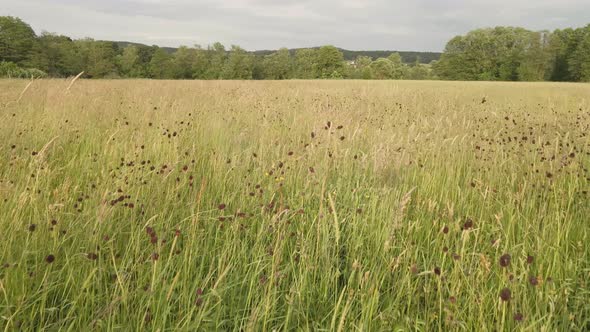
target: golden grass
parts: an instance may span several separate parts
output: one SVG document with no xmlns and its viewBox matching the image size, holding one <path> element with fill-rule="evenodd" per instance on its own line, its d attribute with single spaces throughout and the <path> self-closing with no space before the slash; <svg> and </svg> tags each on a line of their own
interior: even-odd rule
<svg viewBox="0 0 590 332">
<path fill-rule="evenodd" d="M 377 81 L 164 81 L 134 80 L 94 81 L 38 80 L 25 89 L 28 81 L 0 80 L 0 198 L 0 224 L 2 228 L 0 285 L 2 325 L 9 330 L 59 329 L 134 330 L 443 330 L 582 330 L 590 328 L 589 251 L 590 177 L 590 86 L 582 84 Z"/>
</svg>

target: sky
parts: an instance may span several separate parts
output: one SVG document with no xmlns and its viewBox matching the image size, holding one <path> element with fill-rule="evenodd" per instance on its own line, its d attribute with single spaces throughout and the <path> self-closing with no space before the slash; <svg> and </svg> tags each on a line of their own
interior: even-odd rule
<svg viewBox="0 0 590 332">
<path fill-rule="evenodd" d="M 346 49 L 359 50 L 442 51 L 448 39 L 476 28 L 502 25 L 519 26 L 534 30 L 540 30 L 584 26 L 590 23 L 590 0 L 361 0 L 0 0 L 0 16 L 8 15 L 19 17 L 31 25 L 36 32 L 48 31 L 76 38 L 90 37 L 103 40 L 129 41 L 161 46 L 200 45 L 204 46 L 218 41 L 228 46 L 234 43 L 248 50 L 309 47 L 331 44 Z"/>
</svg>

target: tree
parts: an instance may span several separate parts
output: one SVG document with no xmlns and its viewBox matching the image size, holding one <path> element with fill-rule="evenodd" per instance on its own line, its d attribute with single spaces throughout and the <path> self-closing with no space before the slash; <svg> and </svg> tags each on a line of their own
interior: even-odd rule
<svg viewBox="0 0 590 332">
<path fill-rule="evenodd" d="M 171 57 L 163 48 L 157 48 L 152 57 L 149 65 L 149 69 L 150 77 L 158 79 L 167 79 L 172 78 Z"/>
<path fill-rule="evenodd" d="M 567 59 L 570 76 L 571 79 L 575 81 L 584 81 L 586 82 L 590 81 L 590 24 L 586 27 L 581 29 L 576 29 L 574 37 L 575 41 L 575 46 L 571 46 L 574 50 Z"/>
<path fill-rule="evenodd" d="M 547 36 L 521 28 L 509 27 L 495 27 L 497 28 L 479 29 L 471 31 L 466 36 L 458 36 L 449 41 L 441 58 L 434 67 L 436 74 L 443 79 L 460 80 L 497 80 L 514 81 L 522 79 L 535 80 L 544 78 L 546 70 L 549 66 L 549 58 Z"/>
<path fill-rule="evenodd" d="M 527 46 L 524 51 L 518 69 L 518 80 L 523 81 L 542 81 L 546 79 L 547 73 L 551 69 L 550 60 L 550 54 L 548 48 L 548 32 L 537 32 L 529 34 L 528 39 Z"/>
<path fill-rule="evenodd" d="M 372 79 L 373 75 L 371 65 L 373 61 L 371 57 L 367 56 L 357 56 L 354 62 L 354 68 L 352 78 L 359 79 Z"/>
<path fill-rule="evenodd" d="M 404 78 L 411 80 L 425 80 L 430 79 L 432 78 L 431 69 L 428 65 L 421 64 L 418 59 L 417 59 L 414 65 L 408 68 L 404 76 Z"/>
<path fill-rule="evenodd" d="M 267 79 L 264 66 L 264 57 L 262 56 L 255 56 L 253 57 L 252 70 L 252 79 L 256 80 L 260 80 Z"/>
<path fill-rule="evenodd" d="M 449 41 L 446 46 L 441 58 L 434 67 L 434 69 L 438 76 L 444 79 L 453 80 L 475 80 L 476 77 L 473 66 L 469 65 L 465 65 L 467 48 L 468 46 L 463 36 L 456 36 Z"/>
<path fill-rule="evenodd" d="M 189 48 L 185 46 L 181 46 L 173 53 L 172 58 L 172 74 L 173 78 L 178 79 L 193 79 L 193 65 L 196 60 L 195 50 Z"/>
<path fill-rule="evenodd" d="M 292 77 L 293 73 L 293 63 L 288 49 L 282 47 L 280 50 L 264 57 L 263 63 L 262 65 L 264 69 L 264 77 L 267 79 L 273 79 L 277 80 L 288 79 Z"/>
<path fill-rule="evenodd" d="M 20 19 L 9 16 L 0 16 L 0 61 L 4 61 L 13 62 L 20 65 L 30 65 L 29 61 L 33 58 L 34 53 L 37 42 L 35 33 L 31 27 Z"/>
<path fill-rule="evenodd" d="M 252 79 L 252 72 L 253 56 L 240 47 L 232 44 L 228 59 L 225 64 L 222 73 L 222 79 L 241 79 L 243 80 Z"/>
<path fill-rule="evenodd" d="M 117 61 L 119 68 L 119 73 L 125 77 L 141 77 L 142 71 L 140 64 L 139 48 L 133 45 L 129 45 L 123 49 L 123 53 L 117 57 Z"/>
<path fill-rule="evenodd" d="M 574 57 L 576 59 L 576 63 L 579 69 L 579 80 L 585 82 L 590 82 L 590 25 L 586 29 L 587 31 L 584 37 L 581 41 L 576 50 Z"/>
<path fill-rule="evenodd" d="M 83 70 L 83 65 L 81 61 L 75 43 L 68 37 L 45 32 L 38 37 L 38 43 L 40 51 L 33 61 L 37 63 L 35 66 L 47 72 L 50 76 L 57 77 L 66 77 L 75 75 Z"/>
<path fill-rule="evenodd" d="M 394 75 L 394 66 L 391 60 L 384 58 L 380 58 L 371 63 L 371 67 L 374 79 L 380 79 L 378 80 L 388 79 L 392 79 Z"/>
<path fill-rule="evenodd" d="M 217 42 L 208 48 L 209 65 L 205 75 L 205 79 L 218 79 L 222 78 L 222 74 L 224 69 L 227 58 L 227 52 L 223 44 Z"/>
<path fill-rule="evenodd" d="M 387 57 L 388 60 L 390 60 L 393 66 L 392 77 L 390 78 L 397 79 L 403 79 L 406 73 L 407 67 L 402 61 L 400 54 L 396 52 Z M 416 63 L 420 64 L 419 63 L 419 57 L 416 58 Z"/>
<path fill-rule="evenodd" d="M 344 65 L 344 60 L 343 53 L 334 46 L 328 45 L 329 46 L 324 46 L 319 49 L 317 54 L 316 63 L 318 78 L 338 78 L 342 77 Z"/>
<path fill-rule="evenodd" d="M 317 57 L 316 50 L 312 49 L 300 49 L 296 51 L 295 58 L 295 63 L 296 67 L 295 72 L 295 77 L 301 79 L 311 79 L 317 77 L 317 68 L 316 59 Z"/>
<path fill-rule="evenodd" d="M 116 44 L 112 42 L 102 41 L 97 41 L 87 38 L 88 39 L 78 40 L 75 43 L 80 55 L 85 73 L 86 76 L 92 78 L 101 78 L 114 76 L 117 74 L 116 61 L 116 56 L 118 48 Z"/>
<path fill-rule="evenodd" d="M 196 45 L 194 51 L 194 55 L 193 60 L 191 65 L 192 71 L 192 78 L 197 79 L 207 79 L 207 72 L 210 66 L 210 59 L 208 50 L 202 49 L 200 45 Z"/>
</svg>

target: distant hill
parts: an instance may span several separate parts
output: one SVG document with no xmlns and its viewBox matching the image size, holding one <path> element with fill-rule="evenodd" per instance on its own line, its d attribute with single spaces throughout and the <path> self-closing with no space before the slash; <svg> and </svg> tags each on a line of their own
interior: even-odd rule
<svg viewBox="0 0 590 332">
<path fill-rule="evenodd" d="M 381 57 L 386 57 L 393 53 L 399 53 L 404 63 L 415 63 L 418 58 L 421 63 L 427 64 L 435 60 L 439 60 L 441 55 L 439 52 L 426 52 L 404 51 L 372 50 L 374 51 L 354 51 L 338 48 L 343 53 L 345 60 L 353 60 L 360 56 L 369 56 L 374 60 Z M 123 41 L 118 41 L 114 42 L 121 48 L 124 48 L 130 45 L 141 46 L 148 46 L 143 44 Z M 264 56 L 277 51 L 275 50 L 258 50 L 256 51 L 250 52 L 258 56 Z M 178 49 L 171 47 L 160 47 L 169 53 L 173 53 Z M 290 49 L 291 54 L 293 54 L 299 49 Z"/>
<path fill-rule="evenodd" d="M 133 46 L 144 47 L 152 47 L 144 44 L 131 42 L 123 41 L 115 41 L 114 44 L 115 42 L 118 46 L 121 49 L 131 45 Z M 159 47 L 161 48 L 167 52 L 170 53 L 174 53 L 177 49 L 178 48 L 168 47 Z"/>
<path fill-rule="evenodd" d="M 426 52 L 404 51 L 391 51 L 385 50 L 363 51 L 355 51 L 338 48 L 343 53 L 345 60 L 353 60 L 360 56 L 368 56 L 375 60 L 381 57 L 387 57 L 393 53 L 399 53 L 404 63 L 415 63 L 417 58 L 422 63 L 426 64 L 431 62 L 434 60 L 439 60 L 442 53 L 434 52 Z M 274 50 L 260 50 L 252 52 L 257 55 L 267 55 L 276 51 Z M 295 53 L 299 49 L 290 49 L 291 54 Z"/>
</svg>

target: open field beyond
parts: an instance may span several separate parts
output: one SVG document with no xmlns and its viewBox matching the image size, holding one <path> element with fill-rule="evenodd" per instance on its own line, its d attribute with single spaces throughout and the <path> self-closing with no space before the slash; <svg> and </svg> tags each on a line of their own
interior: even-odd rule
<svg viewBox="0 0 590 332">
<path fill-rule="evenodd" d="M 539 331 L 590 330 L 590 84 L 490 83 L 383 81 L 151 81 L 147 80 L 81 81 L 51 80 L 29 81 L 1 80 L 0 87 L 0 325 L 9 330 L 243 330 L 434 331 L 515 330 Z"/>
</svg>

